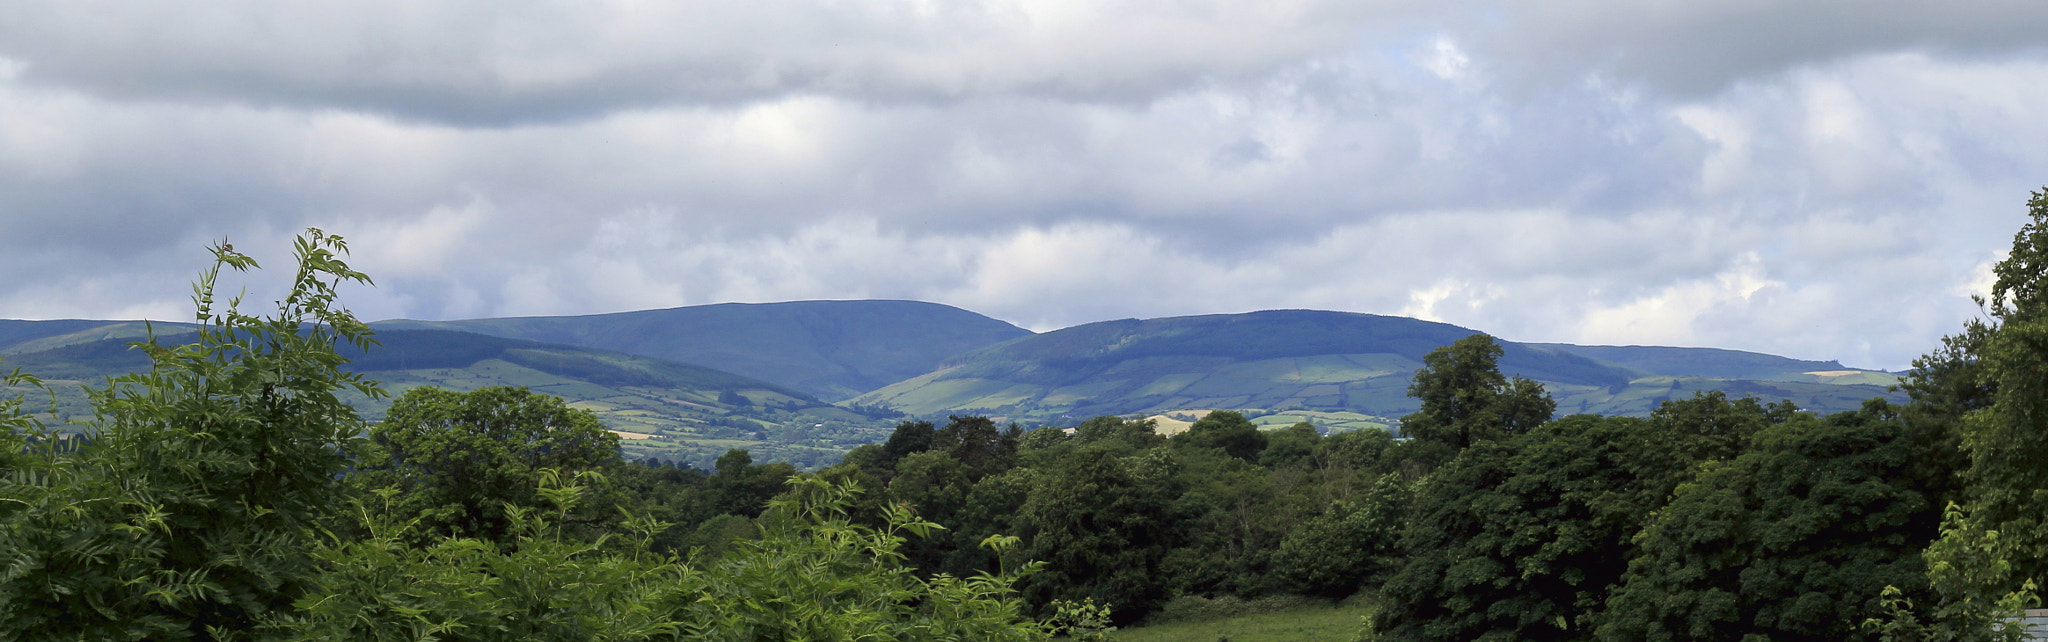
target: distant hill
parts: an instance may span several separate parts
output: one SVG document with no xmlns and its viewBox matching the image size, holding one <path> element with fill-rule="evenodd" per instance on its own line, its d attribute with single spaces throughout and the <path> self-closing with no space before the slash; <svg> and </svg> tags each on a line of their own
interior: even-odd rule
<svg viewBox="0 0 2048 642">
<path fill-rule="evenodd" d="M 1655 376 L 1696 377 L 1818 383 L 1868 383 L 1888 386 L 1896 381 L 1896 374 L 1849 368 L 1837 361 L 1810 361 L 1758 353 L 1723 349 L 1644 346 L 1583 346 L 1567 344 L 1533 343 L 1528 346 L 1574 354 Z"/>
<path fill-rule="evenodd" d="M 915 415 L 973 411 L 1014 418 L 1075 418 L 1106 414 L 1157 414 L 1208 408 L 1261 409 L 1282 421 L 1307 419 L 1338 426 L 1387 425 L 1418 407 L 1405 393 L 1410 378 L 1428 352 L 1476 332 L 1456 326 L 1398 317 L 1324 311 L 1284 310 L 1093 323 L 1012 340 L 952 359 L 933 372 L 859 396 L 854 402 L 891 406 Z M 1542 381 L 1559 403 L 1559 413 L 1644 414 L 1664 399 L 1689 396 L 1698 390 L 1720 390 L 1774 401 L 1783 398 L 1820 412 L 1851 409 L 1869 397 L 1885 395 L 1884 373 L 1852 372 L 1835 363 L 1808 362 L 1729 351 L 1611 349 L 1503 342 L 1502 372 Z M 1777 378 L 1724 378 L 1702 373 L 1770 374 Z M 1697 372 L 1686 368 L 1687 354 L 1703 359 Z M 1799 372 L 1831 372 L 1834 376 L 1803 375 Z"/>
<path fill-rule="evenodd" d="M 1467 328 L 1400 317 L 1302 310 L 1098 322 L 1037 334 L 959 308 L 908 301 L 810 301 L 772 304 L 729 304 L 576 317 L 509 318 L 443 322 L 395 321 L 374 323 L 382 344 L 351 366 L 397 389 L 426 384 L 465 390 L 494 384 L 525 385 L 591 409 L 619 431 L 662 436 L 629 444 L 629 452 L 705 462 L 728 447 L 750 448 L 760 457 L 813 461 L 851 445 L 884 437 L 892 423 L 883 407 L 923 416 L 971 412 L 1034 423 L 1060 423 L 1098 415 L 1143 413 L 1191 420 L 1207 409 L 1255 410 L 1260 423 L 1311 421 L 1333 427 L 1389 426 L 1417 406 L 1404 392 L 1426 353 L 1476 332 Z M 1659 402 L 1708 389 L 1794 403 L 1823 413 L 1854 408 L 1898 380 L 1893 374 L 1755 353 L 1719 349 L 1503 343 L 1502 371 L 1542 381 L 1565 413 L 1645 414 Z M 153 327 L 159 336 L 190 332 L 186 324 L 69 320 L 0 322 L 0 363 L 60 382 L 89 382 L 145 365 L 141 355 L 124 347 Z M 75 385 L 59 385 L 66 413 L 86 412 Z M 355 402 L 372 418 L 383 408 L 362 398 Z"/>
<path fill-rule="evenodd" d="M 611 428 L 630 438 L 622 442 L 629 456 L 677 459 L 705 466 L 729 448 L 748 448 L 759 458 L 815 465 L 834 464 L 848 447 L 885 438 L 893 424 L 890 417 L 865 415 L 824 403 L 803 391 L 720 370 L 609 351 L 442 330 L 386 329 L 375 335 L 380 344 L 366 354 L 344 346 L 339 352 L 353 361 L 346 368 L 376 379 L 395 397 L 407 389 L 427 384 L 462 391 L 495 385 L 521 386 L 563 398 L 575 407 L 591 410 Z M 38 375 L 58 394 L 58 420 L 83 419 L 91 412 L 79 384 L 100 385 L 107 378 L 148 368 L 147 356 L 129 347 L 132 336 L 71 342 L 44 350 L 8 355 L 3 365 Z M 368 420 L 380 419 L 390 402 L 348 392 L 344 397 Z M 159 325 L 163 343 L 189 342 L 190 331 L 166 334 Z M 68 333 L 43 333 L 27 343 L 80 332 L 72 327 Z"/>
<path fill-rule="evenodd" d="M 807 301 L 759 304 L 722 304 L 583 316 L 501 318 L 435 322 L 398 320 L 375 323 L 377 329 L 443 329 L 609 350 L 707 366 L 785 385 L 830 400 L 839 400 L 929 372 L 948 357 L 1032 333 L 1019 327 L 959 308 L 917 301 L 858 300 L 854 301 Z"/>
<path fill-rule="evenodd" d="M 40 351 L 73 344 L 111 339 L 140 339 L 153 329 L 159 334 L 189 332 L 191 324 L 134 321 L 76 320 L 60 320 L 38 321 L 0 319 L 0 357 Z"/>
</svg>

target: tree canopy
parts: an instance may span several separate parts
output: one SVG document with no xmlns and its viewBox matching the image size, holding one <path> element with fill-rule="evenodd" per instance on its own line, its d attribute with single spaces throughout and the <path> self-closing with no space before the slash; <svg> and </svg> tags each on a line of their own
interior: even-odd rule
<svg viewBox="0 0 2048 642">
<path fill-rule="evenodd" d="M 1483 440 L 1525 432 L 1551 419 L 1556 406 L 1538 382 L 1517 376 L 1510 380 L 1499 371 L 1497 363 L 1504 351 L 1489 335 L 1475 334 L 1424 355 L 1424 366 L 1415 373 L 1407 394 L 1422 401 L 1420 410 L 1401 419 L 1402 431 L 1415 438 L 1439 442 L 1463 449 Z"/>
</svg>

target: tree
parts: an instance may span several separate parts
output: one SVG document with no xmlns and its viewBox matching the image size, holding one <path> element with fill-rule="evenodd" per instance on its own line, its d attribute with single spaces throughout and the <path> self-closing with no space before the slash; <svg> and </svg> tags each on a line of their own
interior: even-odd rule
<svg viewBox="0 0 2048 642">
<path fill-rule="evenodd" d="M 1291 591 L 1301 594 L 1335 598 L 1347 597 L 1368 586 L 1381 583 L 1401 562 L 1400 535 L 1408 516 L 1409 489 L 1398 474 L 1390 473 L 1379 478 L 1368 491 L 1357 498 L 1334 502 L 1322 514 L 1308 520 L 1283 539 L 1275 556 L 1275 572 Z"/>
<path fill-rule="evenodd" d="M 1883 613 L 1882 594 L 1887 585 L 1910 585 L 1926 571 L 1919 552 L 1935 537 L 1947 479 L 1915 476 L 1915 461 L 1926 456 L 1895 407 L 1874 398 L 1861 411 L 1839 413 L 1824 420 L 1800 413 L 1755 435 L 1755 447 L 1731 460 L 1713 463 L 1695 480 L 1678 488 L 1673 498 L 1644 528 L 1637 540 L 1641 552 L 1612 598 L 1598 634 L 1606 640 L 1681 639 L 1855 639 L 1865 620 Z"/>
<path fill-rule="evenodd" d="M 1172 443 L 1188 448 L 1205 449 L 1215 449 L 1227 455 L 1249 462 L 1258 462 L 1260 453 L 1266 446 L 1266 438 L 1259 428 L 1237 411 L 1219 410 L 1209 413 L 1192 424 L 1188 430 L 1172 438 Z"/>
<path fill-rule="evenodd" d="M 955 515 L 965 508 L 967 497 L 976 482 L 969 467 L 946 452 L 934 450 L 909 455 L 899 462 L 888 490 L 891 499 L 906 506 L 921 518 L 951 529 L 959 526 Z M 919 568 L 936 570 L 951 551 L 953 542 L 946 538 L 922 538 L 907 545 L 905 551 L 910 564 Z"/>
<path fill-rule="evenodd" d="M 1007 430 L 998 429 L 993 420 L 979 416 L 950 416 L 948 425 L 933 432 L 929 448 L 943 453 L 962 464 L 971 478 L 977 480 L 987 475 L 999 472 L 1013 465 L 1022 429 L 1014 425 Z"/>
<path fill-rule="evenodd" d="M 1415 438 L 1445 443 L 1455 448 L 1466 448 L 1479 441 L 1528 431 L 1552 418 L 1556 406 L 1539 383 L 1517 376 L 1511 381 L 1500 373 L 1496 364 L 1504 350 L 1488 335 L 1475 334 L 1426 354 L 1423 367 L 1415 373 L 1408 394 L 1421 400 L 1421 410 L 1402 418 L 1402 431 Z"/>
<path fill-rule="evenodd" d="M 775 462 L 764 464 L 754 464 L 750 453 L 743 449 L 731 449 L 715 461 L 716 472 L 706 479 L 705 488 L 715 513 L 735 515 L 751 518 L 760 515 L 770 500 L 784 488 L 787 480 L 796 474 L 794 467 L 787 462 Z"/>
<path fill-rule="evenodd" d="M 347 388 L 376 399 L 383 391 L 358 375 L 344 372 L 336 341 L 363 348 L 372 342 L 368 327 L 334 303 L 338 284 L 370 282 L 340 259 L 347 247 L 341 238 L 312 229 L 295 241 L 296 272 L 274 315 L 258 317 L 242 312 L 238 297 L 217 308 L 214 285 L 222 267 L 245 272 L 258 264 L 225 244 L 211 248 L 215 262 L 193 287 L 197 327 L 192 344 L 165 346 L 154 338 L 132 345 L 148 354 L 151 368 L 87 391 L 96 411 L 88 443 L 74 451 L 32 449 L 0 483 L 0 576 L 0 629 L 27 639 L 127 639 L 217 638 L 245 635 L 274 614 L 288 611 L 314 567 L 308 554 L 323 520 L 345 498 L 337 482 L 362 423 L 336 393 Z"/>
<path fill-rule="evenodd" d="M 928 450 L 933 447 L 936 430 L 930 422 L 922 421 L 906 421 L 898 424 L 887 441 L 882 445 L 880 455 L 874 459 L 873 465 L 885 473 L 892 471 L 901 459 L 911 454 Z"/>
<path fill-rule="evenodd" d="M 1667 403 L 1649 419 L 1577 415 L 1553 421 L 1525 434 L 1477 442 L 1429 475 L 1416 488 L 1401 546 L 1408 556 L 1380 591 L 1382 606 L 1373 626 L 1391 639 L 1560 640 L 1585 638 L 1600 616 L 1612 588 L 1620 582 L 1636 552 L 1633 538 L 1676 488 L 1688 480 L 1699 463 L 1735 456 L 1743 445 L 1723 440 L 1725 433 L 1771 422 L 1769 409 L 1750 400 L 1731 402 L 1718 394 Z"/>
<path fill-rule="evenodd" d="M 465 393 L 422 386 L 406 392 L 370 431 L 371 447 L 351 481 L 362 488 L 395 487 L 399 492 L 389 506 L 403 519 L 419 519 L 421 528 L 413 532 L 424 542 L 452 537 L 481 539 L 508 546 L 512 540 L 508 508 L 539 506 L 538 478 L 544 470 L 572 476 L 588 471 L 606 471 L 622 465 L 617 438 L 589 411 L 568 408 L 560 398 L 511 387 L 488 387 Z M 601 529 L 617 521 L 620 498 L 610 484 L 598 483 L 577 514 L 565 516 L 570 525 Z"/>
<path fill-rule="evenodd" d="M 1150 448 L 1165 443 L 1166 438 L 1156 433 L 1156 421 L 1150 418 L 1126 418 L 1115 416 L 1100 416 L 1088 420 L 1074 428 L 1073 440 L 1081 444 L 1095 443 L 1108 440 L 1121 442 L 1134 449 Z"/>
<path fill-rule="evenodd" d="M 2027 205 L 2030 219 L 2016 234 L 2010 254 L 1994 266 L 1995 280 L 1989 301 L 1979 298 L 1990 319 L 1969 321 L 1961 334 L 1945 338 L 1941 348 L 1915 362 L 1917 370 L 1902 386 L 1914 396 L 1915 406 L 1934 421 L 1950 420 L 1969 464 L 1963 475 L 1965 500 L 1926 555 L 1931 559 L 1930 578 L 1941 597 L 1931 610 L 1944 620 L 1936 625 L 1964 639 L 1989 639 L 2000 622 L 2012 618 L 2018 605 L 2038 602 L 2035 589 L 2048 581 L 2048 471 L 2039 463 L 2048 459 L 2048 368 L 2041 367 L 2048 362 L 2048 190 L 2033 192 Z"/>
<path fill-rule="evenodd" d="M 1016 518 L 1016 533 L 1026 544 L 1025 557 L 1046 563 L 1044 569 L 1023 581 L 1025 599 L 1043 612 L 1054 599 L 1078 602 L 1087 598 L 1112 608 L 1118 625 L 1126 625 L 1151 611 L 1167 598 L 1167 585 L 1159 563 L 1177 542 L 1167 510 L 1177 490 L 1171 487 L 1172 465 L 1158 450 L 1121 458 L 1111 449 L 1092 447 L 1076 450 L 1034 478 L 1035 484 Z"/>
<path fill-rule="evenodd" d="M 1219 448 L 1180 448 L 1156 453 L 1172 456 L 1178 492 L 1170 506 L 1171 529 L 1177 534 L 1175 545 L 1162 562 L 1162 572 L 1174 593 L 1184 595 L 1233 594 L 1242 597 L 1256 597 L 1279 588 L 1270 571 L 1272 557 L 1283 539 L 1300 520 L 1304 511 L 1286 495 L 1287 485 L 1275 481 L 1300 479 L 1299 473 L 1276 475 L 1259 465 L 1227 454 Z"/>
<path fill-rule="evenodd" d="M 1273 469 L 1285 468 L 1300 465 L 1311 460 L 1322 437 L 1316 426 L 1307 422 L 1299 422 L 1285 429 L 1274 431 L 1267 435 L 1267 445 L 1260 455 L 1259 462 L 1262 466 Z"/>
</svg>

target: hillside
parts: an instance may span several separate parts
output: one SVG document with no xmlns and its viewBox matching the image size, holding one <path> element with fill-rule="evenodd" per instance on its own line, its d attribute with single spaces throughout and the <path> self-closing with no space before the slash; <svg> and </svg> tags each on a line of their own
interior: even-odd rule
<svg viewBox="0 0 2048 642">
<path fill-rule="evenodd" d="M 1212 408 L 1259 409 L 1278 422 L 1306 419 L 1337 426 L 1387 425 L 1418 407 L 1405 393 L 1409 379 L 1429 351 L 1476 332 L 1467 328 L 1398 317 L 1322 311 L 1286 310 L 1235 314 L 1101 322 L 1025 337 L 963 355 L 933 372 L 856 397 L 856 403 L 888 405 L 913 414 L 977 411 L 1013 418 L 1053 419 L 1112 414 L 1161 414 Z M 1770 400 L 1789 399 L 1803 407 L 1824 412 L 1853 409 L 1864 399 L 1888 394 L 1880 383 L 1891 375 L 1850 370 L 1831 362 L 1804 362 L 1749 353 L 1687 349 L 1613 349 L 1503 342 L 1502 372 L 1542 381 L 1558 401 L 1560 413 L 1645 414 L 1661 400 L 1713 389 Z M 1832 376 L 1800 375 L 1801 368 L 1825 368 Z M 1719 377 L 1715 374 L 1767 374 L 1771 377 Z M 1696 369 L 1687 363 L 1688 356 L 1701 358 Z"/>
<path fill-rule="evenodd" d="M 1724 349 L 1645 346 L 1583 346 L 1567 344 L 1535 343 L 1529 346 L 1574 354 L 1652 375 L 1822 383 L 1842 383 L 1842 377 L 1859 377 L 1856 382 L 1889 385 L 1896 377 L 1888 373 L 1848 368 L 1838 361 L 1811 361 L 1751 352 Z"/>
<path fill-rule="evenodd" d="M 1030 334 L 1027 330 L 975 313 L 944 305 L 913 301 L 859 300 L 851 301 L 807 301 L 760 304 L 722 304 L 581 316 L 501 318 L 437 322 L 394 320 L 373 324 L 380 329 L 443 329 L 607 350 L 707 366 L 785 385 L 828 400 L 844 399 L 931 371 L 943 361 L 962 353 Z"/>
<path fill-rule="evenodd" d="M 591 410 L 610 427 L 628 438 L 622 442 L 629 456 L 679 459 L 703 466 L 730 448 L 747 448 L 761 458 L 813 465 L 832 463 L 850 446 L 883 438 L 893 423 L 886 418 L 872 418 L 826 404 L 805 392 L 729 372 L 621 353 L 450 331 L 381 329 L 376 336 L 381 344 L 365 354 L 344 346 L 340 353 L 353 360 L 347 368 L 379 381 L 395 396 L 414 386 L 431 385 L 462 391 L 495 385 L 514 385 L 565 398 L 572 406 Z M 146 356 L 128 347 L 131 337 L 70 342 L 54 348 L 10 355 L 4 365 L 41 376 L 57 394 L 59 420 L 89 418 L 90 410 L 79 386 L 148 367 Z M 368 420 L 380 418 L 390 402 L 351 393 L 345 396 Z M 162 336 L 165 344 L 189 340 L 188 333 Z"/>
<path fill-rule="evenodd" d="M 38 321 L 0 319 L 0 357 L 37 352 L 74 344 L 111 339 L 135 340 L 146 336 L 153 329 L 160 334 L 190 331 L 190 324 L 134 321 L 75 320 L 60 320 Z"/>
</svg>

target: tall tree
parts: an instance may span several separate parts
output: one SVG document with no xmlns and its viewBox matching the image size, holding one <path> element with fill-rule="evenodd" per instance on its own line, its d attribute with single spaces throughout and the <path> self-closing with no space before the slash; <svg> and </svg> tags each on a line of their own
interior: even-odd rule
<svg viewBox="0 0 2048 642">
<path fill-rule="evenodd" d="M 2028 202 L 2029 221 L 2016 233 L 2010 254 L 1994 266 L 1995 280 L 1989 300 L 1977 299 L 1991 318 L 1967 323 L 1962 333 L 1944 339 L 1943 347 L 1915 362 L 1919 369 L 1905 384 L 1917 404 L 1936 419 L 1959 416 L 1955 432 L 1970 464 L 1963 474 L 1965 501 L 1928 553 L 1931 577 L 1942 603 L 1934 609 L 1942 627 L 1966 638 L 1987 636 L 2014 606 L 2037 600 L 2031 594 L 2048 580 L 2048 468 L 2040 464 L 2048 458 L 2048 287 L 2048 190 L 2034 192 Z"/>
<path fill-rule="evenodd" d="M 1496 363 L 1504 351 L 1489 335 L 1475 334 L 1426 354 L 1423 367 L 1414 374 L 1408 394 L 1421 400 L 1421 409 L 1402 418 L 1402 431 L 1415 438 L 1439 442 L 1461 449 L 1483 440 L 1525 432 L 1551 419 L 1556 405 L 1538 382 L 1517 376 L 1511 380 L 1501 374 Z"/>
</svg>

